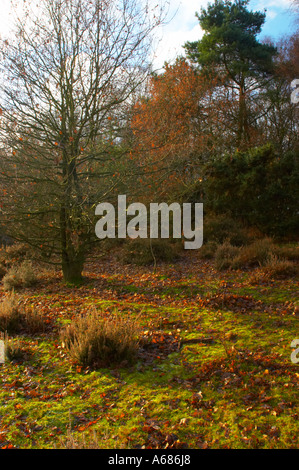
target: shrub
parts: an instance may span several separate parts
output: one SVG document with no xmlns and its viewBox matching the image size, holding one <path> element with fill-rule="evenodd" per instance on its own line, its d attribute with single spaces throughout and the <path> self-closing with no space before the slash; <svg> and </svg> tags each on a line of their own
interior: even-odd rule
<svg viewBox="0 0 299 470">
<path fill-rule="evenodd" d="M 45 321 L 44 317 L 34 306 L 30 305 L 25 305 L 23 308 L 22 313 L 24 325 L 26 329 L 26 332 L 33 335 L 35 334 L 42 333 L 45 331 Z"/>
<path fill-rule="evenodd" d="M 13 267 L 9 269 L 9 270 L 4 276 L 2 280 L 3 284 L 3 287 L 5 291 L 17 289 L 17 288 L 21 287 L 22 283 L 22 282 L 18 274 L 17 267 Z"/>
<path fill-rule="evenodd" d="M 113 238 L 108 238 L 108 237 L 102 240 L 101 239 L 100 250 L 101 250 L 105 252 L 109 252 L 119 248 L 126 242 L 126 239 L 118 238 L 119 237 Z"/>
<path fill-rule="evenodd" d="M 26 245 L 22 243 L 15 243 L 5 248 L 5 257 L 8 263 L 9 262 L 15 262 L 17 261 L 19 263 L 30 257 L 30 248 Z"/>
<path fill-rule="evenodd" d="M 265 265 L 263 270 L 269 277 L 277 279 L 284 279 L 288 278 L 297 277 L 299 273 L 299 269 L 297 264 L 293 262 L 288 260 L 278 259 L 276 255 L 271 255 Z"/>
<path fill-rule="evenodd" d="M 274 244 L 270 238 L 266 238 L 255 241 L 249 245 L 241 248 L 238 254 L 235 258 L 232 263 L 232 267 L 234 268 L 251 267 L 264 265 L 267 261 L 269 257 L 273 252 L 274 248 Z"/>
<path fill-rule="evenodd" d="M 34 334 L 44 332 L 45 328 L 45 324 L 43 316 L 31 305 L 25 305 L 24 301 L 13 291 L 6 295 L 0 304 L 0 331 L 11 333 L 18 333 L 24 329 L 29 334 Z"/>
<path fill-rule="evenodd" d="M 256 227 L 263 233 L 273 236 L 293 236 L 294 233 L 298 233 L 299 225 L 298 208 L 299 162 L 297 149 L 287 152 L 279 152 L 272 145 L 268 144 L 262 147 L 253 148 L 243 152 L 237 151 L 233 154 L 227 154 L 210 161 L 206 166 L 203 191 L 206 210 L 220 214 L 228 211 L 233 218 L 244 220 L 247 225 Z"/>
<path fill-rule="evenodd" d="M 217 242 L 213 241 L 208 241 L 208 242 L 203 244 L 198 253 L 199 258 L 204 259 L 210 259 L 214 258 L 218 246 Z"/>
<path fill-rule="evenodd" d="M 267 238 L 257 240 L 249 245 L 241 247 L 232 246 L 228 241 L 218 247 L 215 256 L 215 264 L 217 269 L 226 269 L 228 268 L 237 269 L 249 267 L 261 266 L 265 265 L 272 254 L 274 250 L 274 245 L 271 239 Z"/>
<path fill-rule="evenodd" d="M 226 269 L 232 266 L 233 261 L 236 257 L 238 254 L 240 250 L 240 248 L 232 245 L 227 241 L 220 245 L 219 245 L 216 251 L 215 256 L 215 265 L 218 270 Z"/>
<path fill-rule="evenodd" d="M 22 311 L 21 302 L 17 295 L 13 292 L 8 294 L 0 304 L 0 331 L 4 332 L 13 333 L 19 331 L 22 325 Z"/>
<path fill-rule="evenodd" d="M 177 257 L 181 247 L 180 243 L 173 244 L 168 241 L 170 240 L 156 239 L 151 240 L 138 238 L 133 240 L 128 241 L 124 247 L 121 258 L 122 262 L 130 264 L 143 265 L 148 265 L 157 262 L 172 262 Z"/>
<path fill-rule="evenodd" d="M 227 215 L 213 215 L 206 218 L 204 226 L 204 237 L 205 241 L 213 241 L 221 244 L 228 240 L 232 245 L 239 246 L 245 245 L 249 242 L 248 236 L 244 227 L 237 221 L 233 219 Z"/>
<path fill-rule="evenodd" d="M 27 260 L 24 260 L 20 266 L 19 270 L 19 274 L 22 281 L 24 287 L 28 287 L 35 284 L 37 280 L 37 278 L 31 261 Z"/>
<path fill-rule="evenodd" d="M 37 279 L 31 261 L 25 260 L 19 265 L 11 267 L 2 279 L 4 290 L 8 290 L 17 289 L 21 287 L 29 287 L 36 283 Z"/>
<path fill-rule="evenodd" d="M 0 264 L 4 266 L 5 266 L 6 262 L 6 252 L 4 248 L 2 247 L 0 247 Z"/>
<path fill-rule="evenodd" d="M 5 275 L 7 272 L 6 267 L 5 269 L 4 263 L 3 265 L 0 261 L 0 279 L 2 279 Z"/>
<path fill-rule="evenodd" d="M 19 338 L 15 338 L 11 339 L 6 338 L 5 341 L 5 358 L 9 360 L 10 361 L 20 361 L 25 360 L 28 356 L 29 352 L 27 348 L 22 344 Z"/>
<path fill-rule="evenodd" d="M 273 248 L 273 252 L 277 257 L 281 259 L 294 260 L 299 260 L 299 246 L 297 245 L 284 245 L 280 246 L 276 244 Z"/>
<path fill-rule="evenodd" d="M 84 366 L 99 367 L 103 367 L 111 365 L 131 362 L 137 351 L 139 341 L 138 336 L 139 330 L 135 322 L 125 319 L 118 314 L 113 315 L 110 319 L 102 319 L 96 310 L 92 310 L 76 320 L 61 331 L 61 339 L 62 345 L 66 350 L 72 360 Z"/>
</svg>

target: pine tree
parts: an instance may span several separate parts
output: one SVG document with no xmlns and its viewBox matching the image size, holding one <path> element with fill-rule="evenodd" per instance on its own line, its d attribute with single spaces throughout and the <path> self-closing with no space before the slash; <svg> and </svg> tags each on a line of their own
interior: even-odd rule
<svg viewBox="0 0 299 470">
<path fill-rule="evenodd" d="M 257 38 L 265 21 L 266 13 L 248 11 L 248 0 L 239 0 L 235 2 L 216 0 L 214 4 L 209 4 L 207 9 L 202 9 L 200 14 L 196 13 L 201 27 L 205 32 L 201 40 L 193 42 L 187 42 L 184 47 L 188 58 L 201 68 L 202 72 L 211 75 L 217 75 L 226 86 L 230 88 L 230 96 L 232 100 L 237 95 L 237 123 L 235 128 L 236 138 L 236 146 L 241 147 L 248 142 L 250 135 L 249 97 L 263 86 L 271 76 L 273 69 L 273 58 L 276 53 L 276 48 L 269 44 L 263 44 Z"/>
</svg>

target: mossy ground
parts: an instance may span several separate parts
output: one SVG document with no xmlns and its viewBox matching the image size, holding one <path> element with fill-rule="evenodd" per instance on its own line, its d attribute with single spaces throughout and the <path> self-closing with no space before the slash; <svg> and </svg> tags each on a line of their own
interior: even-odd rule
<svg viewBox="0 0 299 470">
<path fill-rule="evenodd" d="M 291 341 L 298 336 L 298 317 L 293 313 L 298 289 L 298 279 L 282 280 L 249 281 L 252 271 L 216 272 L 211 261 L 202 261 L 193 254 L 186 253 L 176 264 L 159 264 L 155 271 L 150 267 L 123 266 L 114 258 L 94 260 L 85 267 L 86 282 L 80 287 L 62 286 L 59 274 L 48 273 L 36 287 L 22 290 L 22 294 L 44 314 L 47 330 L 42 335 L 18 337 L 24 353 L 23 357 L 0 366 L 0 448 L 65 448 L 70 437 L 80 446 L 80 442 L 87 446 L 95 440 L 99 448 L 298 448 L 298 365 L 291 362 Z M 92 370 L 71 363 L 59 341 L 59 329 L 91 305 L 96 305 L 103 315 L 116 309 L 126 316 L 138 318 L 149 340 L 149 347 L 141 350 L 133 366 Z"/>
</svg>

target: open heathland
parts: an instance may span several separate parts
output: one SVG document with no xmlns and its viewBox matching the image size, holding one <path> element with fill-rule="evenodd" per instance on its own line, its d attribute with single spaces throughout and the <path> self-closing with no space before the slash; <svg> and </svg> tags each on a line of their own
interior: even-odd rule
<svg viewBox="0 0 299 470">
<path fill-rule="evenodd" d="M 7 358 L 5 364 L 0 365 L 0 448 L 175 448 L 296 448 L 298 444 L 298 364 L 291 360 L 291 343 L 298 335 L 298 278 L 296 274 L 272 277 L 264 266 L 217 270 L 214 259 L 202 259 L 199 252 L 183 251 L 175 261 L 143 266 L 122 263 L 118 248 L 111 253 L 98 252 L 87 264 L 84 273 L 84 283 L 80 286 L 64 285 L 59 272 L 40 268 L 38 280 L 33 286 L 22 287 L 12 295 L 1 288 L 2 309 L 0 315 L 9 315 L 9 308 L 22 319 L 12 332 L 5 335 Z M 90 360 L 82 352 L 82 337 L 86 342 L 90 336 L 74 336 L 80 329 L 80 320 L 87 321 L 88 315 L 99 322 L 89 330 L 94 336 L 100 323 L 106 334 L 106 346 L 97 344 L 99 353 L 98 362 Z M 124 340 L 124 335 L 127 342 L 123 350 L 131 354 L 118 356 L 118 349 L 110 362 L 102 351 Z"/>
</svg>

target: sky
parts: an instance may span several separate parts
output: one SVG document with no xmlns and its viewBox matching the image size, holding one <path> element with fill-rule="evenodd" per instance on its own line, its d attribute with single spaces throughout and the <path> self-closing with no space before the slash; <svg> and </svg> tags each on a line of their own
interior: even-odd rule
<svg viewBox="0 0 299 470">
<path fill-rule="evenodd" d="M 169 15 L 176 13 L 170 22 L 162 28 L 162 37 L 156 53 L 155 64 L 158 68 L 163 66 L 165 61 L 173 62 L 176 56 L 184 54 L 183 44 L 188 41 L 195 41 L 201 38 L 203 33 L 195 16 L 196 11 L 200 13 L 201 7 L 206 8 L 207 4 L 214 2 L 210 0 L 170 0 L 170 10 Z M 254 11 L 264 11 L 266 8 L 266 20 L 260 38 L 265 37 L 270 37 L 275 40 L 284 35 L 294 32 L 295 28 L 294 13 L 291 9 L 292 0 L 250 0 L 248 8 Z"/>
<path fill-rule="evenodd" d="M 196 11 L 200 12 L 201 7 L 205 8 L 208 4 L 208 0 L 169 0 L 168 23 L 161 27 L 158 32 L 159 41 L 156 47 L 153 63 L 155 71 L 162 68 L 165 61 L 172 63 L 178 55 L 184 55 L 184 50 L 182 46 L 186 41 L 194 41 L 200 39 L 203 33 L 195 16 Z M 264 11 L 266 8 L 266 20 L 262 32 L 261 37 L 272 37 L 274 40 L 295 30 L 294 18 L 294 14 L 290 8 L 292 0 L 251 0 L 249 4 L 249 9 L 256 11 Z M 10 0 L 0 0 L 0 36 L 3 37 L 9 34 L 10 27 L 9 22 Z M 22 4 L 24 0 L 15 0 L 16 4 Z M 156 3 L 158 0 L 149 0 Z"/>
</svg>

